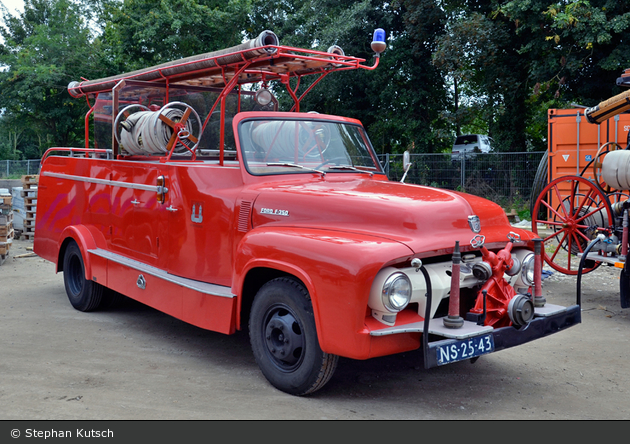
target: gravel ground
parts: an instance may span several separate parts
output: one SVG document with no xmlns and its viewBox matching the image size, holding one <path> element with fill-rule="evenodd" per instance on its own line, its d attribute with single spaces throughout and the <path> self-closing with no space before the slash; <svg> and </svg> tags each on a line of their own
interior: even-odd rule
<svg viewBox="0 0 630 444">
<path fill-rule="evenodd" d="M 62 275 L 55 274 L 54 265 L 36 256 L 20 257 L 28 254 L 33 241 L 16 240 L 7 260 L 0 267 L 0 335 L 2 347 L 0 398 L 0 420 L 217 420 L 237 419 L 294 420 L 393 420 L 495 419 L 524 420 L 630 420 L 630 356 L 630 310 L 619 308 L 618 271 L 604 266 L 583 277 L 583 323 L 566 331 L 517 347 L 481 357 L 475 364 L 461 362 L 425 371 L 419 364 L 419 351 L 365 361 L 343 359 L 328 386 L 310 397 L 292 397 L 269 386 L 255 364 L 246 331 L 230 336 L 204 331 L 132 301 L 117 309 L 91 313 L 76 312 L 66 299 Z M 563 305 L 575 303 L 575 277 L 554 273 L 542 283 L 547 301 Z"/>
</svg>

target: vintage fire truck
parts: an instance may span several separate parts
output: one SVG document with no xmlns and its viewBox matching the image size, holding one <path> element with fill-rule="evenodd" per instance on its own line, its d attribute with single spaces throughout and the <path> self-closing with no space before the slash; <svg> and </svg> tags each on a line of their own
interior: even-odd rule
<svg viewBox="0 0 630 444">
<path fill-rule="evenodd" d="M 533 232 L 511 227 L 503 209 L 488 200 L 457 192 L 389 181 L 359 120 L 300 110 L 301 98 L 331 72 L 356 69 L 375 70 L 386 47 L 385 31 L 377 29 L 373 37 L 374 63 L 347 55 L 335 45 L 326 52 L 282 46 L 271 30 L 238 46 L 107 78 L 72 82 L 67 89 L 73 97 L 87 99 L 85 147 L 51 149 L 43 156 L 39 182 L 34 251 L 62 272 L 70 304 L 81 312 L 99 309 L 121 294 L 201 328 L 229 334 L 248 327 L 253 353 L 264 376 L 278 389 L 297 396 L 312 393 L 324 386 L 334 373 L 339 356 L 361 360 L 419 349 L 425 369 L 470 359 L 562 331 L 581 322 L 580 304 L 565 307 L 548 303 L 542 293 L 540 240 Z M 292 108 L 281 112 L 276 96 L 282 88 L 293 99 Z M 299 82 L 306 76 L 312 80 L 307 86 Z"/>
</svg>

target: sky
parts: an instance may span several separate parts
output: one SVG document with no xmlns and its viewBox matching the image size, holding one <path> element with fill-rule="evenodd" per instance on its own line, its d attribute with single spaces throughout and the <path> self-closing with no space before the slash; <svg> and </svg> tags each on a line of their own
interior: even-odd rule
<svg viewBox="0 0 630 444">
<path fill-rule="evenodd" d="M 21 11 L 23 10 L 23 0 L 0 0 L 0 2 L 4 4 L 4 5 L 10 12 L 14 13 L 17 8 Z"/>
</svg>

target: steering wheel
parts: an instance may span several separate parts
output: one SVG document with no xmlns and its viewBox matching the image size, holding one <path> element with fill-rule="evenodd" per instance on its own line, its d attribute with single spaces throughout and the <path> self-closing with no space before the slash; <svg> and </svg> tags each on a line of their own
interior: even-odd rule
<svg viewBox="0 0 630 444">
<path fill-rule="evenodd" d="M 319 124 L 310 129 L 308 138 L 304 143 L 304 150 L 303 160 L 314 159 L 323 155 L 329 146 L 331 138 L 331 132 L 329 127 L 323 124 Z M 315 143 L 312 147 L 306 148 L 313 139 Z M 314 152 L 315 148 L 318 151 Z"/>
</svg>

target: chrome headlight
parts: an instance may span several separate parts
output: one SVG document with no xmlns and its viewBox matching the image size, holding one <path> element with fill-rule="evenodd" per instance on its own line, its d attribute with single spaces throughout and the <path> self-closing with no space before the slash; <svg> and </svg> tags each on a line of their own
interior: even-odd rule
<svg viewBox="0 0 630 444">
<path fill-rule="evenodd" d="M 522 265 L 520 260 L 517 256 L 512 256 L 513 264 L 513 266 L 509 269 L 504 272 L 509 276 L 516 276 L 521 270 Z"/>
<path fill-rule="evenodd" d="M 521 278 L 524 284 L 531 287 L 534 283 L 535 256 L 532 252 L 531 253 L 524 258 L 521 273 Z"/>
<path fill-rule="evenodd" d="M 398 312 L 404 309 L 410 301 L 412 294 L 412 286 L 408 277 L 403 272 L 396 272 L 389 276 L 384 283 L 381 296 L 383 304 L 388 311 L 393 312 Z"/>
</svg>

